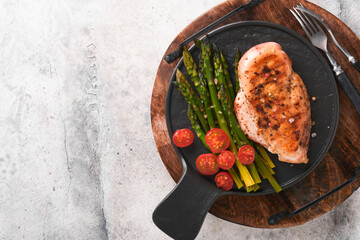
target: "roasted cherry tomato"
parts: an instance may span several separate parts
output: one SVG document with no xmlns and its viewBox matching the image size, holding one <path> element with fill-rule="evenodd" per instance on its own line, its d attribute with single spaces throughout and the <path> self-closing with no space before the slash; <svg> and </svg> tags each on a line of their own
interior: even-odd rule
<svg viewBox="0 0 360 240">
<path fill-rule="evenodd" d="M 228 148 L 230 142 L 229 138 L 226 133 L 221 129 L 217 128 L 213 128 L 215 129 L 212 129 L 208 132 L 207 133 L 205 137 L 205 141 L 210 148 L 211 151 L 215 153 L 220 153 L 224 150 Z"/>
<path fill-rule="evenodd" d="M 217 156 L 213 154 L 209 153 L 207 154 L 203 154 L 199 156 L 196 160 L 196 167 L 199 172 L 204 175 L 212 175 L 218 172 L 219 171 L 219 167 L 216 162 L 216 160 Z"/>
<path fill-rule="evenodd" d="M 240 162 L 245 165 L 249 165 L 250 164 L 254 161 L 255 157 L 255 151 L 253 147 L 249 145 L 245 145 L 241 147 L 238 152 L 238 157 Z"/>
<path fill-rule="evenodd" d="M 234 181 L 233 180 L 232 176 L 227 172 L 219 172 L 215 177 L 215 181 L 217 186 L 227 191 L 230 190 L 233 186 Z"/>
<path fill-rule="evenodd" d="M 189 129 L 188 129 L 184 128 L 186 129 L 181 129 L 176 131 L 173 135 L 173 141 L 176 146 L 181 147 L 186 147 L 193 143 L 194 137 L 194 136 L 193 132 Z"/>
<path fill-rule="evenodd" d="M 226 150 L 222 152 L 220 152 L 222 153 L 218 156 L 216 161 L 220 168 L 225 169 L 223 170 L 227 170 L 229 169 L 234 165 L 235 161 L 235 157 L 233 153 L 230 151 Z"/>
</svg>

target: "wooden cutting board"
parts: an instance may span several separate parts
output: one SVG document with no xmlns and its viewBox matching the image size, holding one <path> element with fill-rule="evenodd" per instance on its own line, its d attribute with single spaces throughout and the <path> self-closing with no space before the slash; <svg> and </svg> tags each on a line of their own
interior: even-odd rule
<svg viewBox="0 0 360 240">
<path fill-rule="evenodd" d="M 230 195 L 219 198 L 213 205 L 209 212 L 223 219 L 243 225 L 261 228 L 268 228 L 289 227 L 303 224 L 335 208 L 351 195 L 360 186 L 360 179 L 335 194 L 304 212 L 290 219 L 286 219 L 274 226 L 268 225 L 267 218 L 281 211 L 292 211 L 317 198 L 350 178 L 355 168 L 360 165 L 360 119 L 350 101 L 338 84 L 340 103 L 340 119 L 335 139 L 329 151 L 315 170 L 303 180 L 294 186 L 279 193 L 264 196 L 248 197 Z M 343 23 L 329 12 L 315 5 L 304 0 L 265 0 L 264 2 L 253 8 L 237 14 L 222 24 L 223 25 L 238 21 L 251 20 L 268 21 L 283 25 L 297 32 L 306 37 L 305 33 L 288 9 L 294 6 L 300 2 L 306 7 L 322 16 L 333 31 L 339 43 L 343 45 L 351 54 L 360 60 L 360 39 Z M 174 180 L 178 182 L 182 173 L 182 165 L 172 146 L 165 121 L 165 105 L 166 93 L 171 75 L 178 61 L 169 64 L 162 60 L 159 66 L 154 85 L 151 102 L 151 116 L 154 138 L 161 158 L 166 168 Z M 246 2 L 245 0 L 229 0 L 211 9 L 196 19 L 181 32 L 170 45 L 164 56 L 175 50 L 182 41 L 220 17 Z M 348 74 L 357 89 L 360 90 L 360 73 L 356 71 L 332 41 L 329 41 L 328 47 L 338 62 Z"/>
</svg>

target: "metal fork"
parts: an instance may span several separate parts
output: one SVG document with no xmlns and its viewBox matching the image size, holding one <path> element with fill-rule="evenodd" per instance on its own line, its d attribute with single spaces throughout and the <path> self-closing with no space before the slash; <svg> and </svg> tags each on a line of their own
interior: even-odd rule
<svg viewBox="0 0 360 240">
<path fill-rule="evenodd" d="M 321 16 L 310 10 L 306 8 L 300 3 L 295 8 L 298 10 L 306 13 L 317 19 L 327 31 L 335 44 L 347 58 L 349 62 L 351 62 L 354 67 L 360 72 L 360 63 L 359 61 L 355 59 L 355 57 L 350 54 L 344 47 L 339 44 L 335 37 L 330 28 L 326 23 L 325 19 L 321 17 Z"/>
<path fill-rule="evenodd" d="M 325 33 L 318 23 L 316 19 L 311 16 L 308 16 L 302 12 L 302 14 L 296 9 L 298 8 L 293 8 L 293 10 L 289 9 L 294 16 L 300 24 L 313 45 L 320 49 L 324 51 L 329 60 L 333 67 L 333 71 L 335 72 L 336 78 L 338 82 L 341 86 L 350 99 L 359 115 L 360 115 L 360 97 L 359 93 L 354 86 L 351 81 L 347 74 L 343 70 L 333 57 L 328 51 L 327 46 L 327 37 Z"/>
</svg>

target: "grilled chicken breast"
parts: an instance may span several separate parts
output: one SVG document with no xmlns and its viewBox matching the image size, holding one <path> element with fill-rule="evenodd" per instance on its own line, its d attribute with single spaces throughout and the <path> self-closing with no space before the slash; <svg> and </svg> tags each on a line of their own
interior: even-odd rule
<svg viewBox="0 0 360 240">
<path fill-rule="evenodd" d="M 292 163 L 307 163 L 308 159 L 307 154 L 309 142 L 311 125 L 310 112 L 310 103 L 306 88 L 298 74 L 293 71 L 291 61 L 288 56 L 282 49 L 280 45 L 274 42 L 266 42 L 253 47 L 246 52 L 241 59 L 238 66 L 238 70 L 240 85 L 240 89 L 235 99 L 234 108 L 240 125 L 245 134 L 252 140 L 261 144 L 271 152 L 278 154 L 280 161 Z"/>
</svg>

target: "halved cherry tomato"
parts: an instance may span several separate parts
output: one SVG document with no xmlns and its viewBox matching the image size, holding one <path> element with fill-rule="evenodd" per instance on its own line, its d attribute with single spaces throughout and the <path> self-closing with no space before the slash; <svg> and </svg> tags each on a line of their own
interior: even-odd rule
<svg viewBox="0 0 360 240">
<path fill-rule="evenodd" d="M 216 161 L 220 168 L 225 169 L 223 170 L 227 170 L 229 169 L 234 165 L 235 161 L 235 157 L 233 153 L 230 151 L 226 150 L 222 152 L 220 152 L 222 153 L 218 156 Z"/>
<path fill-rule="evenodd" d="M 203 154 L 199 156 L 196 160 L 196 167 L 199 172 L 204 175 L 212 175 L 218 172 L 219 171 L 219 167 L 216 162 L 216 160 L 217 156 L 213 154 L 209 153 L 207 154 Z"/>
<path fill-rule="evenodd" d="M 213 128 L 215 129 L 211 129 L 205 136 L 205 140 L 206 144 L 210 147 L 210 150 L 215 153 L 219 153 L 228 148 L 230 141 L 228 136 L 227 135 L 224 130 L 217 128 Z"/>
<path fill-rule="evenodd" d="M 240 162 L 245 165 L 249 165 L 250 164 L 254 161 L 255 157 L 255 151 L 253 147 L 249 145 L 245 145 L 241 147 L 238 152 L 238 157 Z"/>
<path fill-rule="evenodd" d="M 184 128 L 186 129 L 181 129 L 176 131 L 173 135 L 173 141 L 176 146 L 181 147 L 186 147 L 192 144 L 193 140 L 194 140 L 194 136 L 193 132 L 189 129 Z"/>
<path fill-rule="evenodd" d="M 230 190 L 233 186 L 234 181 L 233 180 L 232 176 L 227 172 L 219 172 L 215 177 L 215 181 L 217 186 L 227 191 Z"/>
</svg>

